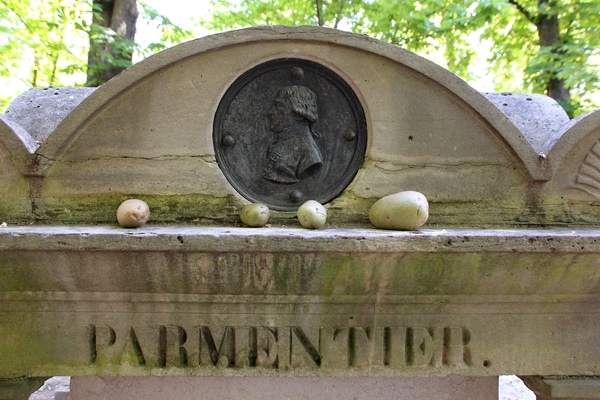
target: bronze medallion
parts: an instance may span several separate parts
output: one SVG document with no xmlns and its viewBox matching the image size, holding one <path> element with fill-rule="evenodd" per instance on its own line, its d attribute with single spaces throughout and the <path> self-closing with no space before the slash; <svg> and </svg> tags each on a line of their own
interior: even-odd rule
<svg viewBox="0 0 600 400">
<path fill-rule="evenodd" d="M 329 202 L 341 193 L 352 180 L 363 162 L 367 140 L 366 121 L 362 107 L 353 91 L 341 77 L 322 65 L 304 59 L 279 59 L 256 66 L 239 77 L 226 92 L 219 105 L 215 116 L 213 138 L 217 162 L 231 185 L 243 196 L 250 201 L 263 203 L 276 210 L 294 211 L 306 200 L 316 200 L 323 204 Z"/>
</svg>

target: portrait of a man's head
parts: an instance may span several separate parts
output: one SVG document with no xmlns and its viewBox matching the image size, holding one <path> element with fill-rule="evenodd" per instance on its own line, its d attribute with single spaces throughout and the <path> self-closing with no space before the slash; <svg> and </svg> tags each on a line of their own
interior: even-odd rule
<svg viewBox="0 0 600 400">
<path fill-rule="evenodd" d="M 270 129 L 274 134 L 267 153 L 268 161 L 263 173 L 263 178 L 280 183 L 295 183 L 312 175 L 323 163 L 322 155 L 314 139 L 318 135 L 311 126 L 318 121 L 317 95 L 307 87 L 299 85 L 293 85 L 281 88 L 274 99 L 272 104 L 267 113 Z"/>
<path fill-rule="evenodd" d="M 233 188 L 246 199 L 255 203 L 263 203 L 273 210 L 284 211 L 297 211 L 299 205 L 308 200 L 318 201 L 322 204 L 329 202 L 342 192 L 354 178 L 364 159 L 367 140 L 366 119 L 359 99 L 344 78 L 326 66 L 306 59 L 286 57 L 267 61 L 245 71 L 230 86 L 224 94 L 214 117 L 213 144 L 218 165 Z"/>
</svg>

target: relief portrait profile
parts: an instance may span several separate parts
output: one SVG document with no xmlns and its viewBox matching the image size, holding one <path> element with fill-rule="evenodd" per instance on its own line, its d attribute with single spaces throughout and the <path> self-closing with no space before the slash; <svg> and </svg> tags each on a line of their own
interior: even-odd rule
<svg viewBox="0 0 600 400">
<path fill-rule="evenodd" d="M 317 97 L 315 93 L 307 87 L 299 85 L 290 85 L 280 89 L 267 113 L 269 127 L 273 135 L 266 154 L 267 164 L 262 173 L 262 177 L 270 181 L 286 184 L 296 183 L 314 174 L 323 164 L 322 154 L 314 139 L 320 135 L 313 129 L 313 125 L 318 120 Z"/>
<path fill-rule="evenodd" d="M 264 204 L 277 211 L 295 211 L 302 202 L 311 199 L 324 204 L 338 196 L 353 180 L 364 160 L 367 138 L 366 120 L 359 99 L 345 79 L 324 65 L 300 58 L 281 58 L 267 61 L 245 71 L 226 90 L 214 115 L 213 130 L 213 142 L 216 161 L 224 176 L 236 192 L 249 201 Z"/>
</svg>

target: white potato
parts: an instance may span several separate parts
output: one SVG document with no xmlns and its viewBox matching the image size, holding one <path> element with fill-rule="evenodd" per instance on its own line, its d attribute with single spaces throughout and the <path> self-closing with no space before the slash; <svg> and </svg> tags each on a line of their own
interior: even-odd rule
<svg viewBox="0 0 600 400">
<path fill-rule="evenodd" d="M 369 220 L 375 227 L 383 229 L 404 230 L 414 230 L 424 225 L 428 218 L 429 212 L 429 207 L 427 199 L 422 193 L 414 191 L 405 191 L 386 196 L 378 200 L 371 208 L 369 212 Z"/>
<path fill-rule="evenodd" d="M 314 200 L 309 200 L 300 206 L 297 212 L 297 216 L 300 223 L 302 227 L 312 229 L 316 229 L 321 228 L 325 224 L 327 217 L 327 212 L 324 206 L 318 202 Z"/>
<path fill-rule="evenodd" d="M 258 203 L 254 203 L 252 204 L 248 204 L 243 207 L 240 212 L 240 218 L 243 224 L 247 225 L 249 227 L 262 227 L 267 224 L 269 218 L 270 212 L 268 206 Z"/>
<path fill-rule="evenodd" d="M 121 203 L 117 210 L 117 220 L 120 226 L 126 228 L 136 228 L 144 225 L 149 218 L 150 212 L 148 204 L 142 200 L 136 199 L 128 199 Z"/>
</svg>

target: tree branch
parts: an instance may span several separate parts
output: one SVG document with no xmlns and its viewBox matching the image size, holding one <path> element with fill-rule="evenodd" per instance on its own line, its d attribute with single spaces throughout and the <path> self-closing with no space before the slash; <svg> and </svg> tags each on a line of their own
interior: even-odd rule
<svg viewBox="0 0 600 400">
<path fill-rule="evenodd" d="M 514 5 L 520 13 L 524 15 L 527 20 L 534 24 L 537 24 L 536 18 L 532 16 L 530 12 L 523 7 L 518 1 L 514 0 L 508 0 L 508 3 Z"/>
<path fill-rule="evenodd" d="M 317 0 L 315 1 L 316 13 L 317 11 L 318 26 L 323 26 L 324 24 L 323 17 L 323 13 L 322 6 L 323 8 L 322 0 Z"/>
<path fill-rule="evenodd" d="M 340 1 L 339 13 L 336 13 L 335 17 L 334 28 L 337 29 L 338 27 L 339 21 L 340 23 L 342 16 L 343 18 L 343 14 L 345 3 L 344 5 L 345 1 L 343 0 Z"/>
</svg>

